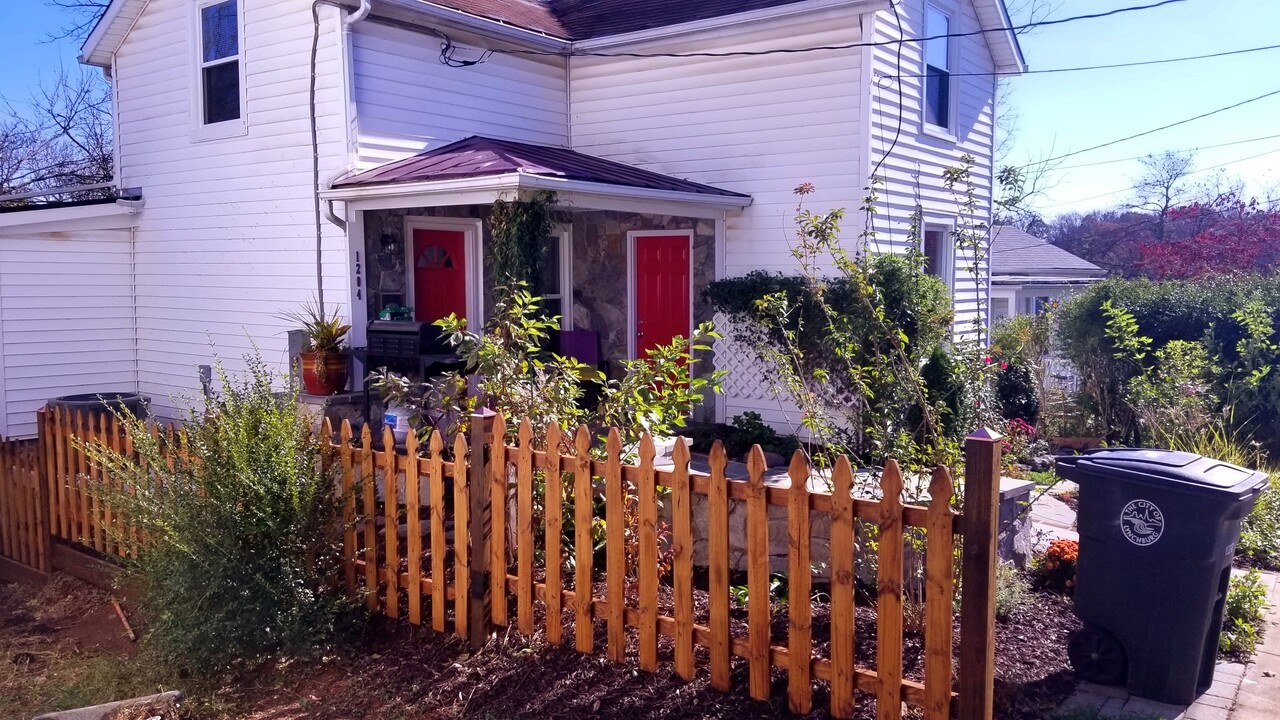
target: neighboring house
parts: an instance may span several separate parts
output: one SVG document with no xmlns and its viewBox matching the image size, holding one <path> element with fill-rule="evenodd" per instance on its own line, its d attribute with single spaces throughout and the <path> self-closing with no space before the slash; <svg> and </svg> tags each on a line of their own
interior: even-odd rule
<svg viewBox="0 0 1280 720">
<path fill-rule="evenodd" d="M 930 267 L 954 288 L 961 324 L 970 324 L 988 294 L 986 266 L 970 271 L 950 240 L 956 227 L 985 224 L 990 218 L 997 73 L 1020 73 L 1024 63 L 1001 0 L 650 0 L 338 0 L 313 4 L 308 0 L 113 0 L 83 48 L 82 61 L 108 71 L 115 91 L 118 187 L 139 188 L 146 206 L 130 218 L 131 307 L 121 311 L 136 387 L 155 398 L 160 413 L 172 410 L 169 394 L 198 392 L 197 368 L 216 352 L 229 360 L 255 345 L 271 360 L 286 360 L 286 324 L 279 316 L 319 291 L 352 318 L 355 345 L 364 344 L 366 322 L 388 302 L 401 300 L 426 321 L 453 311 L 483 320 L 488 207 L 497 199 L 540 188 L 557 191 L 566 220 L 551 249 L 559 267 L 538 290 L 561 304 L 565 327 L 597 333 L 605 360 L 633 357 L 712 315 L 699 296 L 709 281 L 757 269 L 794 270 L 788 245 L 799 183 L 815 184 L 807 209 L 848 208 L 845 236 L 854 240 L 864 227 L 859 207 L 873 172 L 884 179 L 877 189 L 876 248 L 904 252 L 913 214 L 919 207 Z M 734 378 L 714 415 L 722 419 L 751 408 L 781 419 L 755 377 Z M 972 155 L 976 211 L 944 187 L 943 171 Z M 34 210 L 0 219 L 0 239 L 41 220 Z"/>
<path fill-rule="evenodd" d="M 1049 303 L 1066 299 L 1084 287 L 1102 280 L 1106 273 L 1102 268 L 1015 227 L 997 224 L 991 231 L 990 257 L 991 273 L 991 315 L 993 323 L 1018 315 L 1035 315 L 1041 313 Z"/>
</svg>

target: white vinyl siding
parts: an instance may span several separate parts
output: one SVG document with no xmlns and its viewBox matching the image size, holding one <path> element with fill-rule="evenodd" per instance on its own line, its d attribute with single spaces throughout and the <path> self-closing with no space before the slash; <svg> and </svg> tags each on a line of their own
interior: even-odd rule
<svg viewBox="0 0 1280 720">
<path fill-rule="evenodd" d="M 863 189 L 859 144 L 861 51 L 850 50 L 727 58 L 574 58 L 572 69 L 571 100 L 574 150 L 751 195 L 754 203 L 741 214 L 728 217 L 723 275 L 736 276 L 757 268 L 783 270 L 794 266 L 788 247 L 797 197 L 792 192 L 802 182 L 812 182 L 818 189 L 805 203 L 816 212 L 837 207 L 856 208 Z M 640 52 L 752 51 L 858 42 L 858 17 L 843 13 L 824 13 L 751 25 L 651 47 L 626 48 Z"/>
<path fill-rule="evenodd" d="M 36 412 L 49 399 L 63 395 L 136 390 L 132 272 L 129 230 L 101 230 L 6 238 L 0 230 L 0 410 L 0 437 L 28 438 L 36 435 Z"/>
<path fill-rule="evenodd" d="M 367 20 L 354 27 L 353 62 L 359 162 L 366 168 L 476 135 L 522 142 L 565 147 L 569 144 L 565 71 L 563 59 L 495 54 L 482 64 L 458 69 L 440 63 L 440 38 Z M 468 59 L 480 56 L 481 40 L 455 32 L 458 57 Z"/>
<path fill-rule="evenodd" d="M 995 79 L 989 76 L 964 76 L 965 73 L 992 73 L 995 67 L 983 35 L 953 38 L 950 47 L 952 125 L 946 130 L 953 138 L 929 132 L 923 116 L 924 63 L 922 42 L 902 44 L 901 70 L 898 66 L 896 43 L 868 50 L 873 60 L 872 73 L 883 78 L 870 89 L 872 125 L 870 129 L 871 165 L 885 158 L 877 174 L 885 180 L 879 190 L 876 249 L 901 252 L 906 246 L 912 214 L 918 204 L 923 208 L 924 222 L 965 228 L 990 223 Z M 985 259 L 975 265 L 972 249 L 957 248 L 953 268 L 957 334 L 972 332 L 980 305 L 986 302 L 988 266 Z M 966 217 L 960 207 L 965 199 L 944 186 L 943 174 L 947 168 L 960 166 L 965 154 L 975 157 L 972 174 L 976 198 L 974 214 Z M 981 29 L 970 2 L 932 0 L 932 4 L 949 14 L 951 33 L 966 33 Z M 899 8 L 906 37 L 924 37 L 926 0 L 907 0 Z M 900 38 L 893 11 L 879 11 L 874 15 L 875 40 L 882 41 Z M 902 74 L 901 83 L 893 79 Z"/>
<path fill-rule="evenodd" d="M 247 133 L 234 137 L 192 143 L 192 93 L 199 91 L 186 58 L 193 57 L 189 0 L 151 0 L 117 55 L 121 187 L 141 187 L 146 201 L 136 232 L 137 347 L 141 391 L 153 396 L 158 414 L 172 414 L 175 394 L 198 396 L 197 366 L 221 356 L 232 370 L 255 344 L 264 357 L 286 369 L 288 323 L 278 316 L 316 294 L 315 235 L 311 196 L 311 152 L 308 112 L 309 53 L 312 35 L 309 0 L 242 0 L 241 59 L 244 65 Z M 337 12 L 321 7 L 320 61 L 317 102 L 322 173 L 329 173 L 347 163 L 343 115 L 343 80 Z M 325 300 L 332 306 L 348 299 L 346 237 L 327 221 L 323 223 Z"/>
</svg>

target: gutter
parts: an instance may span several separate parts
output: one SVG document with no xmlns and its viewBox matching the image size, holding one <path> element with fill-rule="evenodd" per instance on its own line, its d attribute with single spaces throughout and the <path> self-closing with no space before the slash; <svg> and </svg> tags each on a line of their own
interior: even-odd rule
<svg viewBox="0 0 1280 720">
<path fill-rule="evenodd" d="M 471 191 L 497 191 L 548 190 L 566 193 L 577 193 L 611 197 L 701 205 L 736 210 L 740 210 L 751 205 L 754 199 L 749 196 L 716 195 L 629 187 L 573 180 L 552 178 L 522 173 L 508 173 L 501 175 L 443 181 L 416 182 L 362 187 L 342 187 L 321 191 L 321 198 L 327 200 L 356 201 L 369 199 L 416 195 L 437 195 Z"/>
</svg>

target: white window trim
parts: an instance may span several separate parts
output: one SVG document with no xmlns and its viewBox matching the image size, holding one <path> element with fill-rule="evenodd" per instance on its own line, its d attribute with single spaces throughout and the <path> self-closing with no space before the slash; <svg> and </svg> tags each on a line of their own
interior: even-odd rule
<svg viewBox="0 0 1280 720">
<path fill-rule="evenodd" d="M 694 327 L 694 286 L 695 274 L 693 265 L 694 261 L 694 250 L 695 230 L 646 230 L 644 231 L 629 231 L 627 235 L 627 356 L 633 359 L 638 357 L 636 338 L 637 331 L 636 260 L 635 246 L 637 239 L 646 237 L 679 236 L 687 236 L 689 243 L 689 279 L 690 291 L 689 316 L 685 335 L 686 339 L 691 335 Z"/>
<path fill-rule="evenodd" d="M 404 218 L 403 250 L 405 259 L 406 289 L 405 295 L 407 308 L 415 308 L 414 287 L 414 276 L 413 231 L 421 229 L 429 230 L 460 231 L 464 233 L 464 263 L 466 267 L 466 287 L 467 329 L 477 333 L 484 326 L 482 220 L 477 219 L 432 217 L 424 216 L 408 216 Z"/>
<path fill-rule="evenodd" d="M 244 4 L 243 0 L 237 0 L 238 50 L 236 57 L 239 75 L 240 117 L 235 119 L 213 124 L 204 124 L 203 51 L 202 43 L 201 10 L 207 6 L 217 4 L 225 0 L 197 0 L 190 4 L 188 35 L 191 41 L 190 57 L 190 105 L 191 123 L 190 142 L 200 142 L 246 135 L 248 131 L 248 112 L 246 82 L 246 58 Z"/>
<path fill-rule="evenodd" d="M 921 65 L 921 86 L 920 90 L 921 106 L 920 110 L 921 132 L 926 135 L 951 142 L 956 142 L 958 138 L 955 132 L 958 116 L 957 111 L 956 70 L 959 47 L 958 38 L 948 37 L 947 42 L 948 77 L 947 126 L 934 124 L 927 119 L 928 57 L 923 43 L 920 51 Z M 953 34 L 959 32 L 956 26 L 957 13 L 952 9 L 937 2 L 925 3 L 924 26 L 923 36 L 929 36 L 927 22 L 930 7 L 947 17 L 948 33 Z"/>
<path fill-rule="evenodd" d="M 938 276 L 944 283 L 953 297 L 955 292 L 956 251 L 955 239 L 953 235 L 954 225 L 943 222 L 925 222 L 920 243 L 920 252 L 925 253 L 925 236 L 932 231 L 942 231 L 944 245 L 939 250 L 939 259 L 941 263 L 940 272 Z"/>
<path fill-rule="evenodd" d="M 553 232 L 559 238 L 560 260 L 560 290 L 561 312 L 560 325 L 562 330 L 572 330 L 574 326 L 573 317 L 572 253 L 572 225 L 557 225 Z"/>
</svg>

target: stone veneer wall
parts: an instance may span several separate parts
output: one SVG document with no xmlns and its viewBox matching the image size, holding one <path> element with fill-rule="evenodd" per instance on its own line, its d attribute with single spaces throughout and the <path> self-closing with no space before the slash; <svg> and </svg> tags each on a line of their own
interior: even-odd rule
<svg viewBox="0 0 1280 720">
<path fill-rule="evenodd" d="M 600 332 L 603 358 L 616 361 L 627 357 L 627 309 L 628 303 L 627 232 L 641 230 L 694 230 L 692 254 L 694 323 L 710 321 L 714 312 L 701 298 L 703 290 L 715 279 L 715 223 L 711 220 L 671 216 L 603 211 L 568 211 L 561 221 L 572 224 L 572 271 L 573 281 L 572 324 L 576 328 Z M 365 211 L 365 272 L 366 302 L 371 320 L 382 306 L 381 297 L 385 292 L 407 294 L 408 275 L 405 265 L 404 219 L 410 216 L 482 219 L 484 240 L 488 241 L 490 205 L 446 207 Z M 713 419 L 715 398 L 709 398 L 698 413 L 699 419 Z M 382 239 L 385 234 L 394 240 L 399 248 L 393 253 L 384 252 Z M 700 374 L 709 376 L 713 369 L 709 354 L 706 363 L 700 363 Z M 617 363 L 610 363 L 610 372 L 616 372 Z"/>
</svg>

